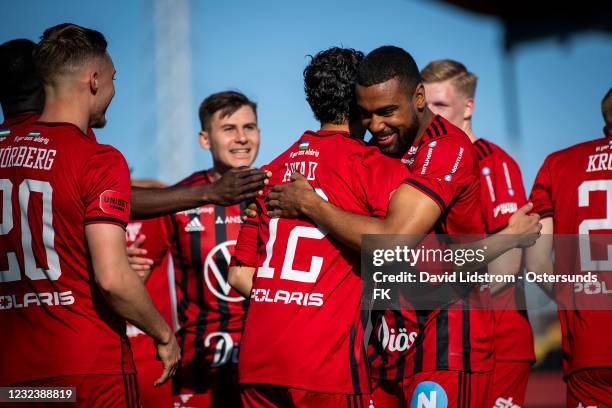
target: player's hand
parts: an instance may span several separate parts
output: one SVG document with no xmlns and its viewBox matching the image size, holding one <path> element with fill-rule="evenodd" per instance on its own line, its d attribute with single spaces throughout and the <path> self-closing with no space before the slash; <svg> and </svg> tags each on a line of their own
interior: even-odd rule
<svg viewBox="0 0 612 408">
<path fill-rule="evenodd" d="M 256 203 L 252 201 L 244 208 L 241 214 L 243 220 L 246 220 L 250 218 L 255 218 L 259 212 L 259 208 Z"/>
<path fill-rule="evenodd" d="M 174 334 L 171 334 L 169 339 L 166 343 L 156 342 L 155 344 L 157 351 L 157 356 L 161 361 L 163 365 L 163 370 L 162 374 L 154 383 L 155 387 L 162 385 L 176 373 L 181 356 L 180 348 Z"/>
<path fill-rule="evenodd" d="M 268 182 L 269 177 L 271 177 L 271 172 L 255 168 L 243 167 L 231 169 L 224 174 L 220 179 L 210 184 L 209 196 L 206 200 L 216 205 L 227 206 L 237 204 L 243 201 L 255 198 L 263 193 L 262 189 Z"/>
<path fill-rule="evenodd" d="M 127 247 L 128 260 L 130 265 L 134 271 L 138 274 L 138 276 L 144 279 L 150 272 L 153 264 L 153 260 L 142 256 L 147 254 L 147 250 L 143 248 L 140 248 L 147 237 L 141 233 L 132 244 Z"/>
<path fill-rule="evenodd" d="M 540 216 L 537 214 L 529 214 L 533 207 L 533 203 L 527 203 L 513 214 L 510 218 L 507 227 L 502 232 L 506 234 L 512 234 L 517 240 L 516 246 L 523 248 L 531 246 L 536 242 L 539 237 L 542 226 L 540 222 Z"/>
<path fill-rule="evenodd" d="M 302 204 L 307 200 L 316 194 L 313 188 L 304 176 L 296 171 L 291 177 L 292 182 L 287 184 L 276 185 L 271 188 L 265 199 L 266 208 L 268 216 L 275 218 L 277 217 L 288 218 L 297 218 L 304 214 Z"/>
</svg>

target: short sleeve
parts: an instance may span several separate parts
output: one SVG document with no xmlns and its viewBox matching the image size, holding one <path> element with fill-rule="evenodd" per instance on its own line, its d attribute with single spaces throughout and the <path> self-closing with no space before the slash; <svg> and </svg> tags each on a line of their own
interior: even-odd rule
<svg viewBox="0 0 612 408">
<path fill-rule="evenodd" d="M 82 199 L 85 205 L 85 224 L 102 223 L 110 223 L 119 225 L 125 228 L 129 220 L 131 195 L 129 170 L 124 157 L 119 151 L 109 146 L 98 145 L 98 147 L 87 159 L 82 177 Z"/>
<path fill-rule="evenodd" d="M 406 165 L 399 160 L 385 156 L 376 148 L 368 148 L 365 152 L 362 158 L 361 163 L 357 163 L 355 167 L 355 174 L 357 178 L 357 182 L 365 200 L 369 207 L 371 215 L 378 217 L 385 217 L 387 213 L 389 203 L 392 195 L 402 182 L 405 179 L 411 175 Z"/>
<path fill-rule="evenodd" d="M 487 233 L 493 234 L 506 227 L 511 216 L 521 207 L 526 203 L 526 195 L 520 169 L 516 162 L 509 156 L 500 156 L 502 157 L 495 156 L 483 166 L 481 166 L 481 189 L 483 189 L 482 205 L 483 215 L 486 222 Z"/>
<path fill-rule="evenodd" d="M 257 267 L 258 265 L 257 261 L 258 249 L 257 245 L 258 241 L 258 236 L 259 214 L 254 218 L 249 218 L 242 223 L 234 250 L 234 254 L 230 262 L 230 266 Z"/>
<path fill-rule="evenodd" d="M 538 214 L 543 218 L 552 217 L 554 213 L 554 208 L 552 200 L 552 183 L 550 169 L 550 155 L 544 162 L 542 166 L 538 172 L 533 185 L 530 197 L 530 200 L 533 204 L 533 212 Z"/>
<path fill-rule="evenodd" d="M 468 151 L 471 147 L 458 142 L 455 137 L 447 136 L 432 141 L 422 146 L 418 151 L 410 168 L 412 174 L 405 179 L 404 183 L 412 186 L 431 198 L 440 208 L 442 214 L 463 190 L 465 186 L 475 181 L 474 164 L 475 157 L 472 151 Z"/>
</svg>

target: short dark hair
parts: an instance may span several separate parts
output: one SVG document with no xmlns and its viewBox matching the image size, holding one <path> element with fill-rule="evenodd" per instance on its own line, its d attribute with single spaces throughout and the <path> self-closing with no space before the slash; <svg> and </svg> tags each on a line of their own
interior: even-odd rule
<svg viewBox="0 0 612 408">
<path fill-rule="evenodd" d="M 379 84 L 387 81 L 396 78 L 403 84 L 407 92 L 411 94 L 415 90 L 417 85 L 422 82 L 421 76 L 418 67 L 413 58 L 408 52 L 398 47 L 392 46 L 382 46 L 370 52 L 364 59 L 359 69 L 358 84 L 362 86 L 369 86 Z"/>
<path fill-rule="evenodd" d="M 0 102 L 4 105 L 8 105 L 20 102 L 29 96 L 39 91 L 42 85 L 36 71 L 33 59 L 33 52 L 36 44 L 30 40 L 26 39 L 16 39 L 3 43 L 0 47 Z"/>
<path fill-rule="evenodd" d="M 317 120 L 322 123 L 344 124 L 349 122 L 350 114 L 355 105 L 355 87 L 359 66 L 364 57 L 363 53 L 353 49 L 333 47 L 316 54 L 304 70 L 304 88 L 308 102 Z"/>
<path fill-rule="evenodd" d="M 602 110 L 602 114 L 604 118 L 605 123 L 609 133 L 612 133 L 612 88 L 610 88 L 602 100 L 601 106 Z"/>
<path fill-rule="evenodd" d="M 44 83 L 49 83 L 57 76 L 71 71 L 90 59 L 103 57 L 106 53 L 107 46 L 107 42 L 102 33 L 95 30 L 86 28 L 70 23 L 64 23 L 45 30 L 34 52 L 34 59 L 40 77 Z"/>
<path fill-rule="evenodd" d="M 242 93 L 234 91 L 222 91 L 208 96 L 201 104 L 199 108 L 199 117 L 202 131 L 203 130 L 209 131 L 212 118 L 217 111 L 221 111 L 221 118 L 231 115 L 243 106 L 248 106 L 252 108 L 257 118 L 257 104 L 249 99 Z"/>
</svg>

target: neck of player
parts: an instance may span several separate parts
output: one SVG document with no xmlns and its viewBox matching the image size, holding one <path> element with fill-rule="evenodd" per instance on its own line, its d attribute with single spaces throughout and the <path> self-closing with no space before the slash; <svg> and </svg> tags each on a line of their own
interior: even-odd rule
<svg viewBox="0 0 612 408">
<path fill-rule="evenodd" d="M 91 113 L 89 109 L 88 104 L 83 102 L 75 93 L 62 92 L 52 87 L 45 87 L 45 101 L 44 108 L 39 120 L 45 122 L 61 122 L 70 123 L 78 127 L 83 133 L 87 133 Z"/>
</svg>

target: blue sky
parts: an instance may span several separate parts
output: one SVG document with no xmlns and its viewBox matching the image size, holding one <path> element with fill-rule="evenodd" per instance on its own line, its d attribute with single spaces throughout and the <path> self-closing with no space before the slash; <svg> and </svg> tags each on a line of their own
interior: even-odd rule
<svg viewBox="0 0 612 408">
<path fill-rule="evenodd" d="M 601 98 L 612 84 L 612 37 L 599 33 L 578 34 L 561 43 L 554 39 L 547 39 L 518 47 L 514 66 L 517 85 L 519 135 L 508 132 L 503 81 L 504 55 L 502 50 L 503 28 L 495 19 L 471 14 L 438 2 L 389 0 L 382 2 L 351 0 L 292 2 L 273 0 L 258 2 L 232 0 L 187 2 L 187 27 L 191 63 L 188 77 L 191 112 L 184 112 L 188 122 L 181 129 L 192 129 L 186 134 L 172 135 L 172 116 L 158 110 L 157 91 L 161 79 L 156 75 L 156 43 L 153 0 L 118 1 L 23 0 L 4 5 L 0 41 L 21 37 L 37 40 L 45 27 L 68 21 L 100 30 L 106 35 L 117 70 L 116 95 L 108 112 L 109 125 L 97 133 L 100 141 L 114 145 L 122 151 L 133 168 L 135 177 L 159 177 L 160 160 L 170 152 L 159 151 L 165 145 L 160 139 L 171 137 L 185 138 L 188 147 L 180 164 L 182 173 L 211 166 L 210 154 L 202 151 L 197 142 L 197 106 L 210 93 L 226 89 L 240 90 L 258 102 L 263 144 L 256 164 L 264 164 L 281 152 L 305 130 L 318 128 L 303 95 L 302 71 L 310 55 L 331 46 L 353 47 L 367 52 L 383 44 L 397 45 L 410 51 L 421 68 L 432 59 L 453 58 L 462 62 L 479 77 L 474 123 L 475 133 L 500 145 L 512 153 L 522 167 L 528 190 L 544 157 L 552 151 L 602 135 Z M 164 133 L 159 131 L 163 119 Z M 180 178 L 164 180 L 173 183 Z"/>
</svg>

